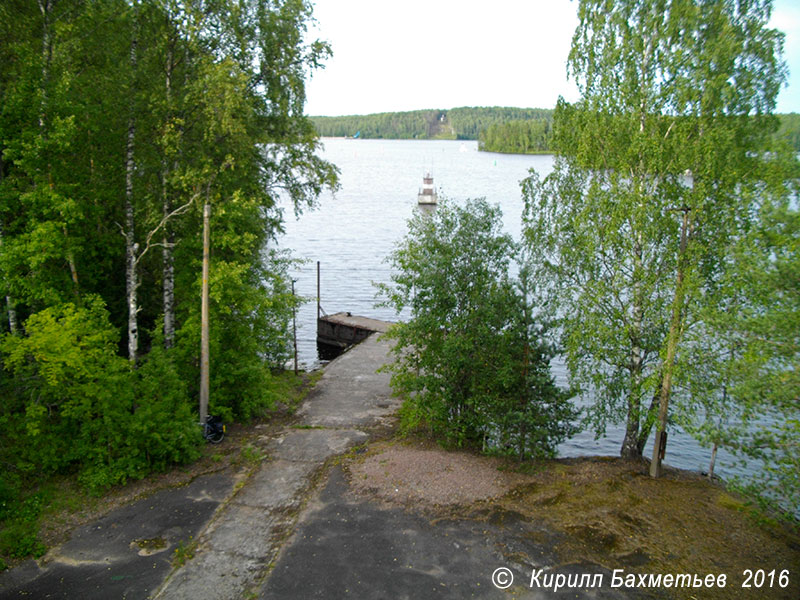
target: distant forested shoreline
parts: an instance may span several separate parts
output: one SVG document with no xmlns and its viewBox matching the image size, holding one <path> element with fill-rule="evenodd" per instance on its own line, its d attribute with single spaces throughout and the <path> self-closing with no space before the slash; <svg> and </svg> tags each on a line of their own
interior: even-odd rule
<svg viewBox="0 0 800 600">
<path fill-rule="evenodd" d="M 545 130 L 549 132 L 552 127 L 553 109 L 498 107 L 461 107 L 447 110 L 437 109 L 331 117 L 310 117 L 319 135 L 323 137 L 355 137 L 375 139 L 430 139 L 479 140 L 481 145 L 488 144 L 487 150 L 498 151 L 517 151 L 512 147 L 495 147 L 498 142 L 506 143 L 505 138 L 520 137 L 523 132 Z M 497 135 L 502 131 L 507 133 L 511 130 L 519 131 L 520 135 Z"/>
<path fill-rule="evenodd" d="M 553 152 L 552 139 L 553 109 L 501 107 L 461 107 L 447 110 L 435 109 L 342 116 L 310 116 L 319 137 L 356 137 L 368 139 L 430 139 L 477 140 L 481 151 L 504 153 L 534 154 Z M 800 152 L 800 113 L 777 114 L 780 122 L 776 137 L 786 137 L 795 152 Z"/>
</svg>

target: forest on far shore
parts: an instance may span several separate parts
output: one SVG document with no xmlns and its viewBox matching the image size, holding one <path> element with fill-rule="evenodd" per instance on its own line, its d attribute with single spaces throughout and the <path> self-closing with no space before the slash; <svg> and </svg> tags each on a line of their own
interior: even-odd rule
<svg viewBox="0 0 800 600">
<path fill-rule="evenodd" d="M 479 150 L 491 152 L 536 154 L 552 152 L 552 139 L 553 109 L 500 107 L 461 107 L 447 110 L 435 109 L 343 116 L 310 116 L 318 134 L 322 137 L 349 137 L 391 139 L 432 139 L 479 140 Z M 796 152 L 800 152 L 800 114 L 794 113 L 778 114 L 779 124 L 776 136 L 787 138 L 791 146 Z"/>
</svg>

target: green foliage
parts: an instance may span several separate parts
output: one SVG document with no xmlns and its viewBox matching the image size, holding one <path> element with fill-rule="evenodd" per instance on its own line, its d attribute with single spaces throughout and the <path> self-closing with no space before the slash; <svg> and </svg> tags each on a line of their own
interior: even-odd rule
<svg viewBox="0 0 800 600">
<path fill-rule="evenodd" d="M 256 466 L 264 460 L 266 456 L 265 452 L 261 449 L 248 443 L 242 448 L 238 457 L 234 462 L 236 464 L 242 464 L 250 466 Z"/>
<path fill-rule="evenodd" d="M 271 374 L 288 356 L 288 324 L 293 303 L 286 257 L 267 248 L 284 220 L 278 199 L 287 198 L 297 213 L 313 205 L 323 188 L 336 188 L 337 168 L 319 158 L 314 127 L 304 115 L 305 79 L 331 52 L 327 44 L 305 40 L 313 7 L 305 0 L 194 3 L 177 0 L 34 3 L 14 0 L 0 4 L 0 237 L 0 424 L 5 430 L 0 446 L 4 487 L 0 487 L 0 502 L 22 503 L 22 493 L 53 473 L 71 473 L 95 491 L 195 457 L 201 440 L 197 419 L 202 203 L 213 206 L 211 265 L 211 409 L 229 417 L 250 418 L 270 408 L 278 393 Z M 119 337 L 132 323 L 130 341 Z"/>
<path fill-rule="evenodd" d="M 549 372 L 550 351 L 542 344 L 525 295 L 509 276 L 509 264 L 516 257 L 517 247 L 508 235 L 501 234 L 500 210 L 481 200 L 469 201 L 464 209 L 442 201 L 433 215 L 417 214 L 409 223 L 409 234 L 391 256 L 394 286 L 381 286 L 389 305 L 399 311 L 408 306 L 411 310 L 411 319 L 392 328 L 387 336 L 395 341 L 392 386 L 405 400 L 400 416 L 406 429 L 425 424 L 433 435 L 455 446 L 476 445 L 487 451 L 509 453 L 524 458 L 553 454 L 558 443 L 574 431 L 570 422 L 575 415 L 566 393 L 557 389 Z"/>
<path fill-rule="evenodd" d="M 13 436 L 18 445 L 14 463 L 20 472 L 45 474 L 66 471 L 79 464 L 81 480 L 91 489 L 99 490 L 131 478 L 139 478 L 149 471 L 198 457 L 199 433 L 181 380 L 163 350 L 156 348 L 138 370 L 132 371 L 127 361 L 116 355 L 117 333 L 108 322 L 108 316 L 99 298 L 90 298 L 85 307 L 79 308 L 70 303 L 46 309 L 30 317 L 26 323 L 27 337 L 6 336 L 0 346 L 7 367 L 19 383 L 15 399 L 20 409 L 3 413 L 14 426 Z"/>
<path fill-rule="evenodd" d="M 11 501 L 9 505 L 13 511 L 4 517 L 0 516 L 3 523 L 0 533 L 0 553 L 15 558 L 22 558 L 28 556 L 41 557 L 47 549 L 38 539 L 38 518 L 48 500 L 45 493 L 37 492 L 23 499 Z"/>
<path fill-rule="evenodd" d="M 0 214 L 0 332 L 9 331 L 0 344 L 0 425 L 5 430 L 0 447 L 0 551 L 12 556 L 39 555 L 44 549 L 36 538 L 41 501 L 34 491 L 50 473 L 74 474 L 93 492 L 198 456 L 201 438 L 194 414 L 196 386 L 200 219 L 197 200 L 205 194 L 215 204 L 215 253 L 212 271 L 215 401 L 223 414 L 250 417 L 273 403 L 270 368 L 281 364 L 287 352 L 287 323 L 293 301 L 288 290 L 287 259 L 263 252 L 269 238 L 280 229 L 281 216 L 276 207 L 278 190 L 285 190 L 298 211 L 313 203 L 323 186 L 336 186 L 336 169 L 316 157 L 313 127 L 302 115 L 305 75 L 330 52 L 324 43 L 305 44 L 302 38 L 311 10 L 308 2 L 249 2 L 247 10 L 235 11 L 224 1 L 198 13 L 190 2 L 86 3 L 64 0 L 57 8 L 13 1 L 0 6 Z M 135 369 L 119 353 L 119 330 L 127 318 L 124 269 L 125 250 L 118 223 L 124 223 L 125 142 L 130 122 L 137 124 L 132 202 L 137 230 L 138 314 L 145 350 Z M 165 281 L 167 249 L 174 253 L 177 347 L 167 350 L 161 331 L 161 285 Z M 165 221 L 167 212 L 183 204 L 184 211 Z M 135 65 L 130 60 L 132 39 L 137 48 Z M 153 250 L 157 242 L 165 251 L 161 257 Z"/>
<path fill-rule="evenodd" d="M 505 107 L 462 107 L 448 110 L 428 110 L 329 117 L 321 116 L 310 117 L 318 134 L 324 137 L 352 137 L 359 133 L 360 138 L 406 139 L 452 139 L 479 140 L 479 150 L 490 152 L 534 154 L 554 152 L 553 127 L 554 109 L 532 109 Z M 790 113 L 777 115 L 779 119 L 779 127 L 773 135 L 775 140 L 786 140 L 795 151 L 800 151 L 800 115 Z"/>
<path fill-rule="evenodd" d="M 509 122 L 528 121 L 546 122 L 552 120 L 553 109 L 531 108 L 499 107 L 463 107 L 447 110 L 447 116 L 458 135 L 459 139 L 480 139 L 481 133 L 494 125 L 498 125 Z"/>
<path fill-rule="evenodd" d="M 554 119 L 554 143 L 558 154 L 553 172 L 542 181 L 534 175 L 524 183 L 527 243 L 534 257 L 535 280 L 558 320 L 572 381 L 595 399 L 589 416 L 598 434 L 611 422 L 626 421 L 626 433 L 621 452 L 626 456 L 640 456 L 660 404 L 666 416 L 673 383 L 685 385 L 688 369 L 704 369 L 710 357 L 702 354 L 681 362 L 688 332 L 698 329 L 703 307 L 710 302 L 722 272 L 733 259 L 731 242 L 751 228 L 757 199 L 766 186 L 778 187 L 786 160 L 773 143 L 777 121 L 771 114 L 784 73 L 780 56 L 782 35 L 768 28 L 769 1 L 734 6 L 723 2 L 666 2 L 582 0 L 579 7 L 580 23 L 574 37 L 569 64 L 583 98 L 573 106 L 560 99 Z M 726 349 L 722 341 L 714 351 Z"/>
<path fill-rule="evenodd" d="M 794 112 L 787 114 L 778 114 L 780 125 L 775 135 L 776 138 L 786 140 L 795 152 L 800 152 L 800 114 Z"/>
<path fill-rule="evenodd" d="M 422 110 L 397 113 L 382 113 L 360 116 L 324 117 L 315 117 L 311 118 L 318 135 L 325 137 L 352 137 L 357 134 L 363 138 L 420 139 L 428 139 L 434 137 L 440 133 L 442 128 L 439 119 L 443 112 L 438 110 Z"/>
<path fill-rule="evenodd" d="M 221 258 L 212 260 L 210 288 L 211 306 L 210 352 L 212 357 L 210 376 L 212 390 L 210 412 L 228 420 L 233 418 L 247 420 L 267 414 L 279 397 L 283 388 L 272 372 L 281 369 L 288 359 L 291 340 L 289 326 L 293 305 L 301 301 L 293 296 L 287 270 L 292 263 L 285 256 L 273 252 L 262 255 L 263 265 L 257 268 L 242 262 L 223 262 Z M 185 305 L 179 314 L 184 325 L 178 333 L 175 359 L 181 373 L 194 387 L 199 380 L 199 365 L 196 354 L 200 343 L 200 304 Z M 198 277 L 193 283 L 198 296 L 201 283 Z"/>
<path fill-rule="evenodd" d="M 172 561 L 171 562 L 174 567 L 184 566 L 189 560 L 193 559 L 199 543 L 190 536 L 187 542 L 180 541 L 173 553 Z"/>
<path fill-rule="evenodd" d="M 800 290 L 797 279 L 791 275 L 800 269 L 800 213 L 795 203 L 783 194 L 776 195 L 764 188 L 758 200 L 757 218 L 749 230 L 736 238 L 731 245 L 731 257 L 703 308 L 699 324 L 687 335 L 687 349 L 680 358 L 686 384 L 678 391 L 686 408 L 676 416 L 685 428 L 703 443 L 720 445 L 739 455 L 763 462 L 765 468 L 749 481 L 740 481 L 739 485 L 760 497 L 761 503 L 795 518 L 800 516 L 800 405 L 797 392 L 800 387 Z M 703 360 L 702 373 L 692 370 L 690 362 Z M 792 185 L 797 189 L 797 178 Z"/>
</svg>

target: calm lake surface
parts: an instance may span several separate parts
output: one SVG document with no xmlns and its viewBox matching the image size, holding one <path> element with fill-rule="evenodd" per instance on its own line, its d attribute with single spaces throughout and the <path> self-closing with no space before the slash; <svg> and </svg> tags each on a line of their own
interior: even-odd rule
<svg viewBox="0 0 800 600">
<path fill-rule="evenodd" d="M 397 315 L 392 309 L 375 307 L 378 300 L 373 282 L 390 283 L 390 269 L 385 259 L 407 232 L 406 222 L 417 208 L 417 195 L 426 172 L 431 172 L 440 195 L 458 202 L 481 197 L 502 208 L 506 232 L 520 240 L 523 203 L 519 184 L 533 167 L 542 177 L 552 170 L 552 157 L 496 154 L 477 151 L 477 142 L 324 139 L 323 157 L 340 168 L 341 189 L 334 195 L 327 193 L 320 198 L 319 207 L 295 219 L 290 206 L 286 206 L 286 232 L 280 239 L 281 246 L 292 250 L 295 257 L 307 260 L 306 264 L 292 272 L 298 294 L 310 299 L 297 314 L 299 360 L 305 369 L 320 366 L 316 348 L 316 261 L 321 262 L 321 306 L 327 314 L 344 311 L 389 321 L 401 320 L 408 315 Z M 691 437 L 671 430 L 665 462 L 676 467 L 694 470 L 708 470 L 710 449 L 700 447 Z M 609 428 L 605 437 L 595 441 L 593 434 L 584 432 L 563 443 L 559 449 L 561 456 L 600 455 L 617 455 L 625 430 L 621 427 Z M 720 450 L 715 470 L 720 476 L 746 475 L 749 469 L 734 465 L 734 458 Z M 554 363 L 553 372 L 559 384 L 566 385 L 567 377 L 563 364 Z M 645 452 L 649 458 L 652 451 L 652 440 Z"/>
</svg>

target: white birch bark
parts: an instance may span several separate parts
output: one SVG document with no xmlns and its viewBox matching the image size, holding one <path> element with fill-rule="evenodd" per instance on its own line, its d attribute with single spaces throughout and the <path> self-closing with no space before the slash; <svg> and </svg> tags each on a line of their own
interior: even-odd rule
<svg viewBox="0 0 800 600">
<path fill-rule="evenodd" d="M 124 230 L 126 249 L 126 288 L 128 312 L 128 357 L 130 362 L 135 365 L 137 360 L 138 350 L 138 301 L 137 294 L 138 288 L 137 257 L 138 245 L 135 241 L 135 217 L 133 191 L 133 182 L 135 166 L 135 158 L 134 149 L 135 145 L 136 125 L 134 106 L 132 99 L 129 108 L 129 115 L 126 145 L 126 179 L 125 202 L 125 226 Z M 137 58 L 138 32 L 135 31 L 137 26 L 134 22 L 134 33 L 130 49 L 130 65 L 132 74 L 136 72 Z M 134 20 L 139 15 L 134 14 Z"/>
<path fill-rule="evenodd" d="M 163 327 L 165 348 L 170 348 L 174 345 L 175 327 L 174 304 L 174 279 L 173 238 L 169 226 L 165 222 L 162 245 L 162 283 L 164 323 Z M 167 219 L 171 211 L 171 205 L 168 187 L 169 167 L 165 157 L 162 168 L 162 198 L 164 219 Z M 172 115 L 171 106 L 171 85 L 173 65 L 173 54 L 171 45 L 168 49 L 166 65 L 166 82 L 167 118 L 170 119 Z"/>
<path fill-rule="evenodd" d="M 6 300 L 9 325 L 9 330 L 12 335 L 17 335 L 18 329 L 16 307 L 15 309 L 15 304 L 10 294 L 6 294 L 5 298 Z M 3 231 L 2 224 L 0 224 L 0 248 L 3 244 Z M 3 170 L 2 160 L 0 160 L 0 181 L 2 181 L 2 168 Z"/>
</svg>

